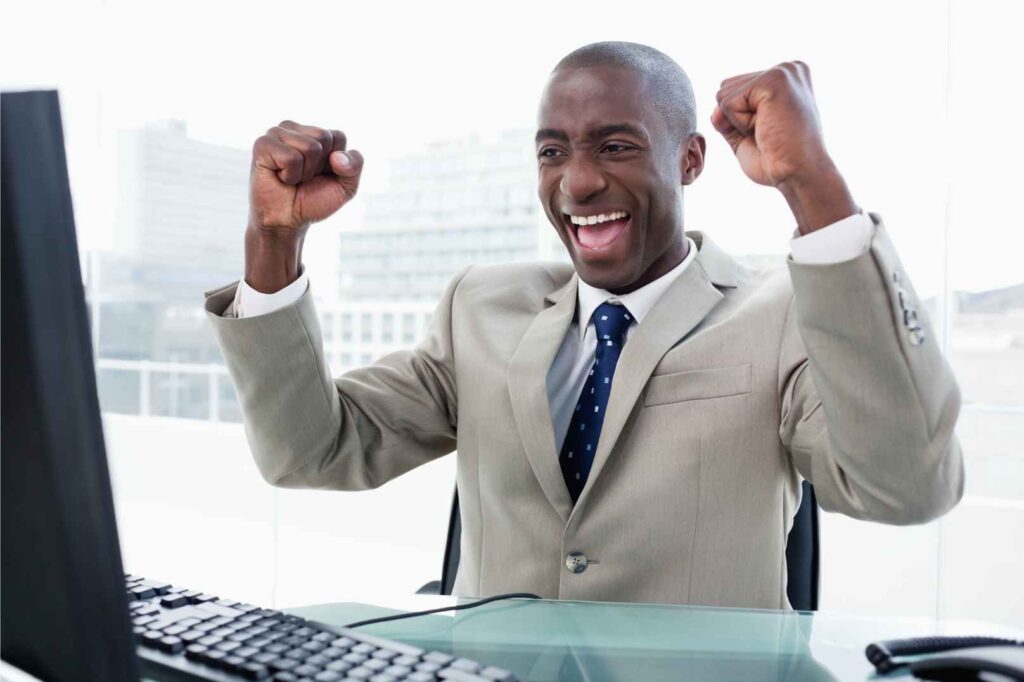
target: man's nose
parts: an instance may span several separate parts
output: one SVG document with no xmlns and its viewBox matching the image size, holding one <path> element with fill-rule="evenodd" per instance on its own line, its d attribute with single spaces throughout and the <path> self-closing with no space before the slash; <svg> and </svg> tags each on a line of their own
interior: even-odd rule
<svg viewBox="0 0 1024 682">
<path fill-rule="evenodd" d="M 560 184 L 560 191 L 575 202 L 582 202 L 605 189 L 606 181 L 598 169 L 584 159 L 575 159 L 568 162 L 565 167 Z"/>
</svg>

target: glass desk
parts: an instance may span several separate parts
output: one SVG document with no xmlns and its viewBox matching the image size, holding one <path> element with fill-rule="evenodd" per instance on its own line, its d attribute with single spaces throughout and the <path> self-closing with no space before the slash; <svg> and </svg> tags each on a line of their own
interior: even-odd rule
<svg viewBox="0 0 1024 682">
<path fill-rule="evenodd" d="M 823 612 L 799 612 L 684 606 L 583 602 L 516 600 L 487 604 L 470 610 L 363 626 L 361 631 L 509 669 L 522 680 L 571 682 L 610 680 L 634 682 L 649 680 L 728 681 L 914 679 L 906 672 L 878 678 L 862 653 L 869 641 L 942 634 L 985 635 L 1021 638 L 1020 632 L 981 623 L 930 620 L 922 618 L 866 617 Z M 357 603 L 338 603 L 287 609 L 292 614 L 338 626 L 401 611 Z M 461 602 L 452 598 L 418 596 L 403 606 L 403 610 L 422 610 Z"/>
</svg>

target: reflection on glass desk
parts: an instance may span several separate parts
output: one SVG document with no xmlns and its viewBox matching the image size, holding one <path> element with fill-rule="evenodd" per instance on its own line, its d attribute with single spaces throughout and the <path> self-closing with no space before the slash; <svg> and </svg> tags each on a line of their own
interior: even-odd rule
<svg viewBox="0 0 1024 682">
<path fill-rule="evenodd" d="M 878 679 L 863 653 L 871 641 L 942 634 L 985 635 L 1020 638 L 1021 633 L 983 623 L 919 618 L 870 617 L 821 612 L 816 613 L 706 607 L 584 602 L 512 600 L 447 614 L 438 614 L 365 626 L 359 630 L 511 670 L 523 681 L 615 681 L 676 680 L 727 682 L 733 680 L 753 681 L 856 680 Z M 291 613 L 337 626 L 400 612 L 365 604 L 341 603 L 287 609 Z M 405 610 L 423 610 L 468 601 L 446 597 L 419 597 L 402 605 Z M 911 679 L 908 672 L 883 678 Z"/>
</svg>

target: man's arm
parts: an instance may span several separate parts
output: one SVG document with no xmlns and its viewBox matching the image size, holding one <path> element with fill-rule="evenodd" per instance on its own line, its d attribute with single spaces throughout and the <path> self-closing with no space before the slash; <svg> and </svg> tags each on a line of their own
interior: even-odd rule
<svg viewBox="0 0 1024 682">
<path fill-rule="evenodd" d="M 255 141 L 250 178 L 250 212 L 245 237 L 245 281 L 207 294 L 206 310 L 236 388 L 252 453 L 263 476 L 272 484 L 290 487 L 361 489 L 374 487 L 454 448 L 457 413 L 451 331 L 451 308 L 462 272 L 452 281 L 434 316 L 427 338 L 413 350 L 389 354 L 370 367 L 358 369 L 332 380 L 324 355 L 318 318 L 301 267 L 302 246 L 308 226 L 333 214 L 356 195 L 363 163 L 359 152 L 348 149 L 344 133 L 285 121 Z"/>
<path fill-rule="evenodd" d="M 876 225 L 869 249 L 852 260 L 830 264 L 806 264 L 788 261 L 795 294 L 784 328 L 779 367 L 781 418 L 780 437 L 800 474 L 814 485 L 821 508 L 858 518 L 896 524 L 924 523 L 945 513 L 962 498 L 964 482 L 962 455 L 954 431 L 961 399 L 951 368 L 939 350 L 934 333 L 878 216 L 870 214 Z"/>
<path fill-rule="evenodd" d="M 954 432 L 960 405 L 959 389 L 879 217 L 872 213 L 873 229 L 868 249 L 846 261 L 813 263 L 788 260 L 795 295 L 784 326 L 779 365 L 780 437 L 798 471 L 814 485 L 821 507 L 860 518 L 899 524 L 927 522 L 948 510 L 962 497 L 964 480 L 962 456 Z M 844 180 L 825 148 L 807 64 L 797 61 L 723 80 L 710 121 L 731 146 L 745 174 L 755 182 L 779 188 L 793 213 L 802 239 L 820 241 L 820 230 L 859 211 Z"/>
<path fill-rule="evenodd" d="M 332 380 L 324 355 L 319 321 L 308 289 L 297 302 L 261 316 L 233 320 L 221 315 L 235 298 L 235 284 L 207 295 L 206 310 L 236 388 L 251 450 L 261 473 L 268 482 L 283 487 L 356 490 L 372 488 L 456 449 L 457 401 L 451 331 L 451 312 L 456 291 L 468 268 L 453 277 L 437 307 L 425 339 L 413 349 L 388 354 L 370 366 L 356 369 Z"/>
</svg>

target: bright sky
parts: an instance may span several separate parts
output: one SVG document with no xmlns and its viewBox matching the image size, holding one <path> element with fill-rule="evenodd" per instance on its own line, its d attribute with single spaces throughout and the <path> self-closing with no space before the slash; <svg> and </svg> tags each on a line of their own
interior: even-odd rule
<svg viewBox="0 0 1024 682">
<path fill-rule="evenodd" d="M 734 253 L 784 253 L 794 223 L 779 192 L 750 183 L 709 120 L 720 80 L 796 58 L 810 64 L 827 144 L 861 207 L 882 215 L 921 294 L 942 288 L 947 236 L 951 288 L 978 290 L 1021 282 L 1024 221 L 1017 200 L 1024 182 L 1024 137 L 1016 132 L 1024 91 L 1020 86 L 1022 4 L 995 1 L 670 3 L 658 2 L 518 2 L 352 3 L 334 2 L 206 2 L 142 3 L 138 2 L 4 3 L 0 87 L 56 86 L 61 88 L 82 244 L 108 247 L 112 236 L 112 144 L 117 130 L 157 119 L 184 118 L 192 137 L 243 148 L 282 118 L 343 129 L 368 159 L 363 183 L 367 192 L 385 187 L 387 161 L 437 139 L 533 125 L 538 97 L 548 71 L 562 55 L 592 40 L 621 39 L 647 43 L 673 56 L 691 76 L 697 98 L 698 127 L 709 140 L 705 172 L 686 192 L 686 227 L 705 231 Z M 945 230 L 948 201 L 952 230 Z"/>
</svg>

